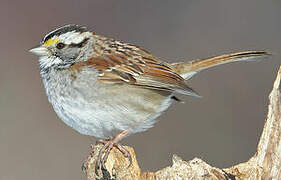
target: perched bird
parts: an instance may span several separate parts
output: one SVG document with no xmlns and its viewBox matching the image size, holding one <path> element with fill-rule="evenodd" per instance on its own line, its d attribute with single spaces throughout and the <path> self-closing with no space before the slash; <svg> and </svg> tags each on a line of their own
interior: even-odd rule
<svg viewBox="0 0 281 180">
<path fill-rule="evenodd" d="M 84 27 L 76 25 L 66 25 L 50 32 L 44 37 L 39 46 L 29 51 L 39 56 L 40 71 L 48 99 L 58 116 L 68 125 L 80 133 L 86 135 L 94 136 L 101 139 L 100 142 L 105 144 L 99 153 L 97 167 L 104 166 L 107 158 L 112 148 L 116 146 L 126 157 L 131 158 L 130 153 L 119 144 L 120 140 L 129 135 L 139 132 L 145 131 L 153 126 L 156 121 L 155 119 L 165 111 L 171 104 L 173 100 L 178 100 L 174 95 L 178 93 L 191 96 L 200 97 L 193 89 L 189 87 L 186 81 L 201 70 L 218 65 L 238 61 L 246 61 L 261 57 L 268 55 L 266 51 L 248 51 L 240 52 L 199 60 L 169 64 L 161 61 L 149 52 L 134 45 L 102 36 L 88 30 Z"/>
</svg>

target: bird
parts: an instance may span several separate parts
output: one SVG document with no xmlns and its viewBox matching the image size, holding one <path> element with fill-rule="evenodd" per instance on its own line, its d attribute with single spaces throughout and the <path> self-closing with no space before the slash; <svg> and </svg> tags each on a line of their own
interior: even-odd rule
<svg viewBox="0 0 281 180">
<path fill-rule="evenodd" d="M 187 81 L 196 74 L 205 69 L 219 65 L 239 61 L 252 61 L 271 54 L 263 50 L 251 50 L 222 55 L 209 58 L 183 62 L 171 63 L 164 62 L 147 51 L 135 45 L 110 38 L 95 33 L 80 25 L 70 24 L 57 28 L 46 34 L 37 47 L 31 49 L 30 52 L 39 56 L 40 72 L 48 99 L 59 118 L 70 127 L 82 134 L 97 137 L 103 145 L 98 154 L 98 160 L 96 164 L 96 168 L 105 167 L 105 163 L 112 148 L 115 147 L 127 158 L 131 161 L 131 156 L 128 150 L 119 143 L 122 139 L 130 135 L 148 130 L 155 124 L 156 120 L 175 100 L 180 101 L 175 95 L 180 94 L 196 97 L 200 97 L 200 95 L 188 85 Z"/>
</svg>

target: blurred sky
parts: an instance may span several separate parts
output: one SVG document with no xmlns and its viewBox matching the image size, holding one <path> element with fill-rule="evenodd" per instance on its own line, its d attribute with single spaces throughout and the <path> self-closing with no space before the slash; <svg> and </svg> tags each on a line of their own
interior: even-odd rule
<svg viewBox="0 0 281 180">
<path fill-rule="evenodd" d="M 243 50 L 258 49 L 265 49 L 273 53 L 272 57 L 260 62 L 238 63 L 220 66 L 200 73 L 190 81 L 191 86 L 204 97 L 200 99 L 189 97 L 179 96 L 187 103 L 183 104 L 174 104 L 159 120 L 155 127 L 144 133 L 133 135 L 123 141 L 123 143 L 134 147 L 142 170 L 156 170 L 171 164 L 171 158 L 174 153 L 186 160 L 198 157 L 217 167 L 227 167 L 237 163 L 245 161 L 253 155 L 266 118 L 268 98 L 281 58 L 281 1 L 273 0 L 214 0 L 210 1 L 196 0 L 176 1 L 156 0 L 152 1 L 114 0 L 103 1 L 91 0 L 82 1 L 60 0 L 38 1 L 34 0 L 24 1 L 14 1 L 2 0 L 0 4 L 0 19 L 1 25 L 0 32 L 0 52 L 1 56 L 0 77 L 1 90 L 0 99 L 0 180 L 15 180 L 83 179 L 84 175 L 79 168 L 89 153 L 91 143 L 95 142 L 94 138 L 81 135 L 65 125 L 56 115 L 46 97 L 39 73 L 38 59 L 27 51 L 37 45 L 46 33 L 54 28 L 71 23 L 83 25 L 98 33 L 138 45 L 148 50 L 163 60 L 172 62 L 202 58 Z"/>
</svg>

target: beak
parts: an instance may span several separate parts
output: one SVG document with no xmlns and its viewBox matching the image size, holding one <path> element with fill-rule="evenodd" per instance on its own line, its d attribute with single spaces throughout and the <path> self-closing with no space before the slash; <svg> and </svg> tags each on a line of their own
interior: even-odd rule
<svg viewBox="0 0 281 180">
<path fill-rule="evenodd" d="M 36 47 L 34 48 L 29 50 L 29 52 L 30 52 L 38 56 L 48 56 L 52 53 L 45 47 L 39 46 L 40 47 Z"/>
</svg>

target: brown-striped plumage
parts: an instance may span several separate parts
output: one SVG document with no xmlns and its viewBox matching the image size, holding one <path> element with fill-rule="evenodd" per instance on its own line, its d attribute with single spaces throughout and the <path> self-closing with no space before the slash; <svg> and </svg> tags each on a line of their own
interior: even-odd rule
<svg viewBox="0 0 281 180">
<path fill-rule="evenodd" d="M 247 51 L 229 54 L 205 59 L 171 64 L 163 62 L 148 52 L 136 46 L 130 44 L 104 37 L 88 31 L 83 27 L 75 25 L 68 25 L 55 30 L 46 35 L 42 41 L 39 47 L 31 50 L 34 53 L 40 56 L 39 60 L 41 69 L 41 73 L 49 100 L 60 118 L 67 124 L 82 134 L 90 135 L 103 139 L 104 146 L 99 154 L 99 158 L 98 165 L 104 165 L 110 151 L 114 146 L 120 150 L 127 158 L 131 155 L 118 142 L 124 137 L 134 133 L 144 131 L 152 127 L 156 118 L 164 112 L 171 105 L 175 93 L 180 93 L 193 96 L 199 96 L 187 85 L 186 80 L 190 78 L 195 74 L 202 70 L 218 65 L 238 61 L 246 61 L 254 58 L 269 55 L 264 51 Z"/>
<path fill-rule="evenodd" d="M 162 62 L 148 52 L 136 46 L 125 43 L 120 44 L 121 42 L 106 38 L 98 35 L 94 35 L 97 41 L 93 47 L 96 55 L 86 61 L 76 63 L 69 67 L 74 76 L 83 66 L 93 67 L 95 69 L 99 70 L 99 80 L 105 83 L 127 83 L 132 85 L 141 86 L 145 88 L 151 88 L 170 91 L 175 91 L 179 93 L 195 96 L 198 96 L 194 90 L 188 86 L 185 80 L 181 75 L 190 73 L 194 73 L 210 67 L 231 62 L 239 61 L 260 56 L 268 55 L 268 53 L 264 51 L 247 51 L 229 54 L 205 59 L 173 64 Z"/>
<path fill-rule="evenodd" d="M 73 76 L 82 69 L 80 67 L 86 66 L 91 67 L 99 71 L 99 75 L 98 79 L 105 83 L 127 83 L 131 85 L 140 86 L 145 88 L 149 88 L 170 91 L 174 91 L 185 94 L 190 95 L 197 96 L 195 92 L 189 87 L 184 79 L 167 63 L 162 62 L 148 52 L 136 46 L 111 39 L 109 39 L 99 35 L 94 35 L 96 41 L 93 47 L 95 53 L 94 57 L 90 58 L 86 61 L 76 63 L 69 67 L 73 74 Z"/>
</svg>

